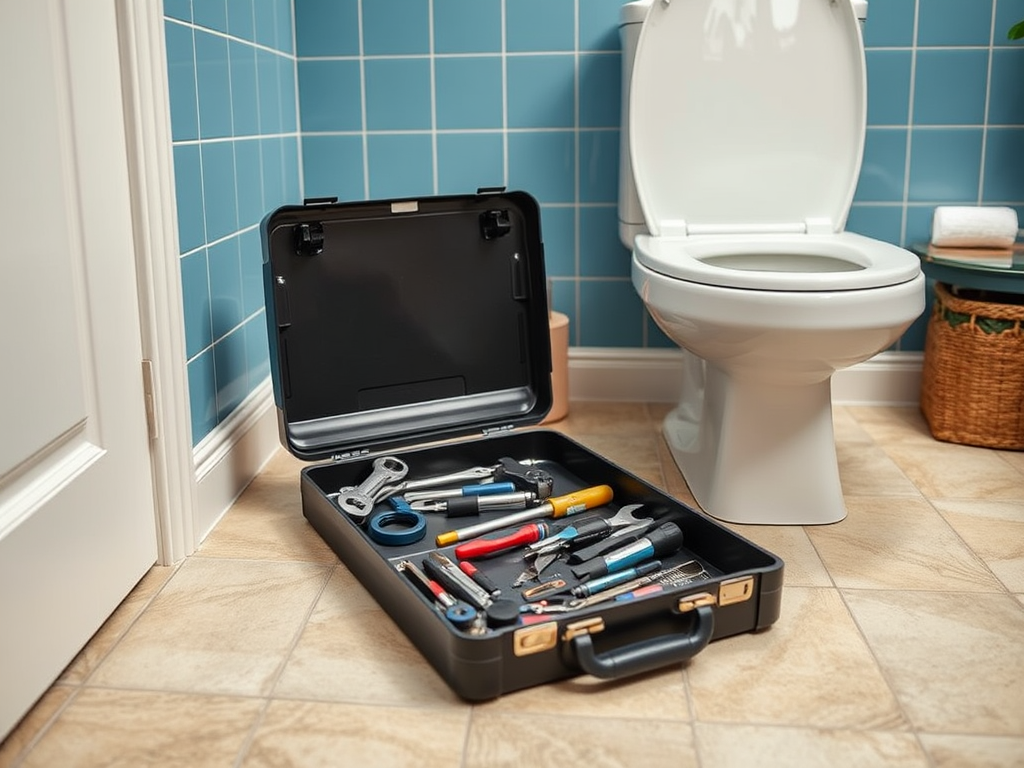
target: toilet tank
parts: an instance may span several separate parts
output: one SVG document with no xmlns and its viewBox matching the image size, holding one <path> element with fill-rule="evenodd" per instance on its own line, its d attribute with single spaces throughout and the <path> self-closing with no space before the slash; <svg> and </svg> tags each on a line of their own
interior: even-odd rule
<svg viewBox="0 0 1024 768">
<path fill-rule="evenodd" d="M 633 179 L 632 168 L 629 152 L 628 114 L 630 87 L 634 58 L 642 24 L 649 8 L 655 0 L 635 0 L 624 4 L 620 10 L 619 33 L 620 31 L 622 72 L 620 126 L 620 158 L 618 212 L 620 241 L 632 252 L 635 235 L 647 232 Z M 850 0 L 855 13 L 862 22 L 867 18 L 868 0 Z"/>
</svg>

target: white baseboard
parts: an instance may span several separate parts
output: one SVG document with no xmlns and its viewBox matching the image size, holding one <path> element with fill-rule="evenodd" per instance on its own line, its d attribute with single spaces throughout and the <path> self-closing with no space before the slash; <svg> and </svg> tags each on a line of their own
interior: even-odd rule
<svg viewBox="0 0 1024 768">
<path fill-rule="evenodd" d="M 280 446 L 271 384 L 268 379 L 248 396 L 231 415 L 196 446 L 194 453 L 198 489 L 194 528 L 197 546 L 207 535 Z"/>
<path fill-rule="evenodd" d="M 677 350 L 638 350 L 614 348 L 592 348 L 574 347 L 569 350 L 569 396 L 572 401 L 674 402 L 679 398 L 681 383 L 681 353 Z M 833 403 L 842 405 L 863 404 L 886 405 L 917 404 L 919 397 L 923 352 L 885 352 L 833 375 Z"/>
<path fill-rule="evenodd" d="M 199 544 L 280 446 L 272 390 L 269 380 L 250 395 L 229 418 L 210 433 L 196 448 L 194 453 L 198 486 L 198 502 L 194 530 Z M 570 401 L 673 402 L 678 398 L 681 375 L 681 358 L 678 350 L 642 350 L 574 347 L 569 350 Z M 868 404 L 881 405 L 916 404 L 918 400 L 923 353 L 884 352 L 869 360 L 833 376 L 833 401 L 837 404 Z"/>
</svg>

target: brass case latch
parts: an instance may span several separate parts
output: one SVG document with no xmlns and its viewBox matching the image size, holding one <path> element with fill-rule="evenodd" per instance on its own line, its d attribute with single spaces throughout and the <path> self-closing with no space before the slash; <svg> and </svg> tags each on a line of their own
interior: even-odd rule
<svg viewBox="0 0 1024 768">
<path fill-rule="evenodd" d="M 718 602 L 719 606 L 725 606 L 746 601 L 753 596 L 754 588 L 754 576 L 746 576 L 724 581 L 720 584 Z"/>
</svg>

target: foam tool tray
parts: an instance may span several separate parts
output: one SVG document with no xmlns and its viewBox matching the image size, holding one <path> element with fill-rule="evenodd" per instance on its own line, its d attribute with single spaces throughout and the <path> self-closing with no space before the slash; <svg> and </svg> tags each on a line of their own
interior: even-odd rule
<svg viewBox="0 0 1024 768">
<path fill-rule="evenodd" d="M 585 673 L 612 680 L 689 660 L 712 641 L 769 627 L 779 616 L 784 565 L 778 558 L 561 433 L 536 427 L 551 406 L 548 313 L 539 209 L 528 193 L 493 190 L 472 195 L 351 203 L 319 201 L 279 209 L 265 217 L 262 228 L 271 367 L 282 443 L 297 457 L 315 461 L 300 472 L 303 515 L 448 684 L 464 699 L 479 700 Z M 624 507 L 638 518 L 652 518 L 651 530 L 669 530 L 654 575 L 670 568 L 687 576 L 645 584 L 599 603 L 573 594 L 600 579 L 598 561 L 574 562 L 582 548 L 563 548 L 538 577 L 515 584 L 532 561 L 524 545 L 466 558 L 500 593 L 482 597 L 445 582 L 430 563 L 440 556 L 456 565 L 466 542 L 453 540 L 451 532 L 484 523 L 497 527 L 469 540 L 491 540 L 544 523 L 549 543 L 566 526 L 612 520 Z M 557 514 L 525 520 L 518 509 L 486 509 L 451 518 L 442 511 L 407 511 L 412 493 L 400 484 L 480 468 L 502 467 L 496 476 L 446 486 L 512 481 L 515 493 L 529 491 L 548 498 Z M 376 490 L 361 494 L 382 463 L 405 474 L 380 485 L 399 486 L 389 499 Z M 554 581 L 566 584 L 536 599 L 526 591 Z M 444 596 L 424 586 L 421 575 L 442 583 Z M 648 556 L 629 567 L 653 568 Z M 588 489 L 607 485 L 600 499 Z"/>
</svg>

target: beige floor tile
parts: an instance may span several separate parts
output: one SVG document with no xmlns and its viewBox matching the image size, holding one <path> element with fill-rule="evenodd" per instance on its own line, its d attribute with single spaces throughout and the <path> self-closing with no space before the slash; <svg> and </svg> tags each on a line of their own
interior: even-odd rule
<svg viewBox="0 0 1024 768">
<path fill-rule="evenodd" d="M 836 442 L 840 444 L 873 444 L 873 439 L 853 414 L 849 407 L 833 405 L 833 428 Z"/>
<path fill-rule="evenodd" d="M 291 656 L 274 692 L 274 697 L 400 705 L 415 704 L 456 706 L 460 701 L 412 644 L 354 577 L 340 566 L 325 588 Z"/>
<path fill-rule="evenodd" d="M 463 768 L 563 768 L 569 766 L 599 766 L 603 768 L 670 765 L 674 768 L 695 768 L 698 764 L 690 725 L 650 718 L 620 719 L 565 716 L 554 722 L 549 715 L 523 715 L 474 710 L 471 729 L 466 747 Z"/>
<path fill-rule="evenodd" d="M 911 733 L 864 730 L 823 730 L 787 727 L 716 725 L 698 723 L 695 728 L 701 763 L 704 768 L 748 768 L 760 765 L 770 765 L 774 768 L 820 768 L 824 766 L 856 766 L 860 768 L 926 768 L 929 763 L 915 737 Z"/>
<path fill-rule="evenodd" d="M 153 566 L 128 595 L 61 675 L 58 682 L 73 684 L 79 684 L 85 680 L 100 663 L 138 617 L 160 589 L 165 585 L 177 568 L 169 566 Z"/>
<path fill-rule="evenodd" d="M 1002 586 L 930 504 L 921 499 L 882 497 L 852 497 L 847 499 L 848 517 L 836 525 L 807 527 L 807 533 L 837 586 L 854 588 L 965 591 L 1002 591 Z"/>
<path fill-rule="evenodd" d="M 876 442 L 885 446 L 899 444 L 915 444 L 925 446 L 936 444 L 918 407 L 846 406 L 846 410 L 871 437 Z"/>
<path fill-rule="evenodd" d="M 207 557 L 301 561 L 328 564 L 336 563 L 338 558 L 303 517 L 300 492 L 300 473 L 305 464 L 281 449 L 247 488 L 202 544 L 199 553 Z"/>
<path fill-rule="evenodd" d="M 670 495 L 697 510 L 701 508 L 693 496 L 685 479 L 682 475 L 672 456 L 667 444 L 663 438 L 659 437 L 657 448 L 664 481 L 663 489 Z"/>
<path fill-rule="evenodd" d="M 570 405 L 568 416 L 564 419 L 551 425 L 551 428 L 575 438 L 580 435 L 616 434 L 623 436 L 647 436 L 652 429 L 645 403 L 575 402 Z"/>
<path fill-rule="evenodd" d="M 1011 451 L 1005 450 L 1007 451 L 997 451 L 1001 458 L 1024 476 L 1024 450 Z"/>
<path fill-rule="evenodd" d="M 255 699 L 164 693 L 83 689 L 31 751 L 24 763 L 25 767 L 64 768 L 103 766 L 133 768 L 156 766 L 222 767 L 232 764 L 264 703 Z"/>
<path fill-rule="evenodd" d="M 927 734 L 921 734 L 920 740 L 937 768 L 1024 768 L 1024 736 L 1012 737 L 997 737 Z"/>
<path fill-rule="evenodd" d="M 267 695 L 331 569 L 306 563 L 285 563 L 193 557 L 187 560 L 92 676 L 89 684 L 140 689 Z"/>
<path fill-rule="evenodd" d="M 836 589 L 789 587 L 783 593 L 781 618 L 766 632 L 741 635 L 714 642 L 689 665 L 687 672 L 697 722 L 794 725 L 816 728 L 856 728 L 894 730 L 906 728 L 899 706 Z"/>
<path fill-rule="evenodd" d="M 10 768 L 20 764 L 20 758 L 28 746 L 49 727 L 51 720 L 79 689 L 71 686 L 57 684 L 50 687 L 0 744 L 0 768 Z"/>
<path fill-rule="evenodd" d="M 1020 472 L 1013 467 L 997 452 L 989 449 L 936 442 L 930 444 L 920 443 L 911 444 L 897 443 L 882 446 L 890 457 L 929 499 L 979 499 L 1024 500 L 1024 483 Z"/>
<path fill-rule="evenodd" d="M 657 437 L 653 435 L 636 435 L 582 434 L 574 438 L 584 446 L 613 463 L 626 469 L 652 485 L 664 489 L 666 484 L 662 472 L 657 443 Z"/>
<path fill-rule="evenodd" d="M 877 496 L 881 495 L 915 497 L 920 497 L 920 492 L 899 467 L 882 449 L 873 443 L 853 442 L 838 442 L 836 448 L 840 479 L 844 497 L 857 496 Z"/>
<path fill-rule="evenodd" d="M 783 560 L 784 564 L 784 583 L 785 587 L 796 586 L 833 586 L 832 581 L 822 561 L 803 527 L 797 526 L 742 525 L 723 522 L 723 525 Z"/>
<path fill-rule="evenodd" d="M 972 549 L 986 564 L 1010 591 L 1024 592 L 1024 502 L 964 501 L 936 500 L 934 506 Z"/>
<path fill-rule="evenodd" d="M 844 597 L 914 727 L 927 732 L 1018 736 L 1024 732 L 1024 613 L 1016 602 L 1007 594 L 962 594 L 947 592 L 843 591 Z"/>
<path fill-rule="evenodd" d="M 451 768 L 459 765 L 467 733 L 470 708 L 451 710 L 365 706 L 350 704 L 275 700 L 271 702 L 242 764 L 246 768 L 297 766 L 304 768 L 348 766 L 377 767 Z"/>
<path fill-rule="evenodd" d="M 476 705 L 476 710 L 481 713 L 506 712 L 554 716 L 655 719 L 688 722 L 690 715 L 681 667 L 676 666 L 646 674 L 613 681 L 599 679 L 588 675 L 511 693 L 492 701 Z"/>
</svg>

